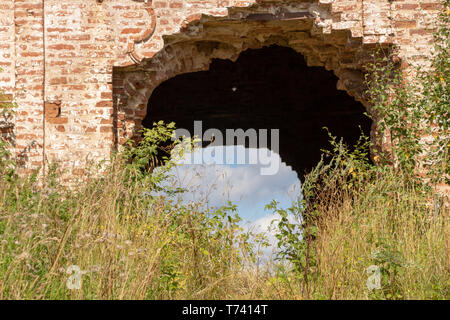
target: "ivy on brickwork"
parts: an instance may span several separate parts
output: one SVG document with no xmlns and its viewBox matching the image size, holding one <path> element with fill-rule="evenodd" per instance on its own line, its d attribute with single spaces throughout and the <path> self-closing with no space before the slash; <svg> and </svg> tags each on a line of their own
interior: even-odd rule
<svg viewBox="0 0 450 320">
<path fill-rule="evenodd" d="M 444 3 L 444 10 L 440 13 L 436 30 L 434 34 L 434 55 L 429 59 L 427 68 L 420 67 L 415 71 L 414 76 L 406 80 L 398 65 L 398 57 L 393 53 L 376 60 L 369 67 L 369 71 L 366 76 L 367 91 L 373 110 L 372 116 L 376 116 L 380 129 L 381 136 L 389 137 L 390 141 L 386 141 L 391 148 L 389 153 L 379 153 L 374 156 L 376 161 L 393 164 L 397 170 L 409 178 L 417 178 L 419 173 L 426 173 L 432 183 L 449 183 L 450 167 L 448 161 L 448 156 L 450 147 L 449 130 L 449 97 L 450 59 L 448 50 L 450 39 L 449 35 L 450 1 Z"/>
<path fill-rule="evenodd" d="M 449 52 L 450 42 L 450 32 L 449 28 L 450 18 L 450 0 L 445 1 L 445 11 L 440 15 L 439 26 L 435 36 L 435 48 L 436 54 L 432 61 L 432 71 L 428 73 L 426 72 L 421 74 L 421 79 L 424 84 L 422 100 L 420 101 L 426 108 L 426 120 L 428 124 L 427 128 L 428 134 L 433 136 L 434 139 L 429 143 L 430 151 L 427 153 L 426 164 L 433 176 L 440 177 L 448 184 L 449 182 L 450 166 L 448 162 L 448 158 L 450 147 L 449 124 L 450 102 L 450 91 L 449 87 L 450 77 L 450 56 Z"/>
<path fill-rule="evenodd" d="M 14 161 L 13 161 L 9 146 L 10 146 L 9 136 L 12 129 L 13 123 L 13 119 L 15 112 L 16 105 L 13 101 L 12 96 L 4 94 L 0 89 L 0 171 L 2 172 L 9 171 L 8 177 L 13 174 Z M 0 67 L 0 73 L 3 71 Z"/>
</svg>

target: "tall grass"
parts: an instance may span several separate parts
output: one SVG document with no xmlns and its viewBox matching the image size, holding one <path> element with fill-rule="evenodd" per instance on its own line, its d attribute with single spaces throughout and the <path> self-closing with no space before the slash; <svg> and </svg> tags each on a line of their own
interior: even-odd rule
<svg viewBox="0 0 450 320">
<path fill-rule="evenodd" d="M 449 206 L 448 195 L 436 193 L 432 187 L 415 180 L 408 179 L 392 166 L 374 165 L 367 161 L 367 143 L 362 142 L 353 152 L 340 142 L 332 139 L 331 159 L 327 162 L 321 161 L 306 178 L 302 186 L 304 197 L 303 201 L 289 209 L 292 214 L 302 215 L 303 221 L 302 228 L 303 240 L 290 235 L 296 226 L 287 221 L 279 224 L 280 243 L 285 249 L 283 256 L 292 264 L 278 276 L 289 290 L 285 298 L 299 297 L 310 299 L 450 299 Z M 281 209 L 274 209 L 283 216 Z M 378 277 L 379 283 L 374 282 Z"/>
<path fill-rule="evenodd" d="M 56 173 L 48 175 L 43 184 L 34 177 L 10 177 L 7 171 L 2 171 L 0 188 L 0 299 L 445 299 L 449 298 L 448 212 L 440 202 L 433 201 L 432 191 L 406 183 L 391 167 L 363 169 L 354 161 L 338 157 L 340 165 L 333 168 L 320 164 L 315 171 L 335 176 L 332 194 L 324 193 L 315 200 L 317 233 L 312 243 L 307 292 L 304 274 L 283 261 L 269 261 L 269 266 L 261 267 L 256 264 L 257 258 L 250 235 L 240 231 L 234 205 L 206 211 L 201 202 L 187 206 L 168 197 L 149 195 L 149 184 L 137 178 L 118 160 L 108 167 L 101 177 L 85 179 L 69 189 L 62 186 Z M 381 289 L 369 290 L 367 268 L 372 265 L 379 266 L 382 276 Z M 80 267 L 80 289 L 76 288 L 76 273 L 70 266 Z"/>
<path fill-rule="evenodd" d="M 66 189 L 52 181 L 43 188 L 27 179 L 21 178 L 2 183 L 0 187 L 0 298 L 27 299 L 45 298 L 50 299 L 144 299 L 173 298 L 219 298 L 234 290 L 231 284 L 233 277 L 245 256 L 239 254 L 240 247 L 231 244 L 246 245 L 236 237 L 238 229 L 230 206 L 211 212 L 199 211 L 196 206 L 185 207 L 178 203 L 172 203 L 163 197 L 150 197 L 145 184 L 132 181 L 127 171 L 120 165 L 110 167 L 103 177 Z M 83 272 L 81 289 L 68 290 L 67 282 L 71 276 L 65 273 L 70 265 L 78 266 Z"/>
<path fill-rule="evenodd" d="M 340 299 L 450 299 L 450 280 L 448 276 L 450 270 L 449 247 L 449 222 L 448 207 L 444 208 L 441 202 L 430 201 L 431 193 L 406 185 L 391 168 L 376 174 L 374 179 L 368 183 L 361 183 L 353 190 L 352 195 L 338 194 L 340 204 L 335 206 L 336 201 L 327 202 L 317 205 L 321 216 L 315 245 L 317 257 L 317 279 L 312 284 L 315 298 Z M 367 283 L 371 275 L 369 266 L 375 266 L 380 272 L 380 288 L 369 290 Z"/>
<path fill-rule="evenodd" d="M 381 159 L 383 154 L 374 155 L 376 166 L 367 161 L 368 143 L 363 140 L 353 152 L 332 138 L 332 147 L 327 164 L 321 161 L 306 178 L 302 186 L 303 199 L 293 204 L 289 211 L 279 209 L 275 202 L 269 207 L 284 217 L 278 225 L 279 245 L 282 249 L 281 260 L 269 261 L 265 267 L 258 264 L 259 235 L 242 232 L 234 204 L 209 210 L 202 200 L 186 205 L 169 196 L 183 191 L 162 185 L 173 162 L 158 158 L 158 151 L 167 152 L 171 146 L 167 142 L 173 126 L 165 127 L 160 124 L 143 134 L 143 140 L 103 167 L 101 174 L 88 175 L 101 168 L 87 168 L 85 177 L 68 188 L 63 183 L 65 176 L 52 166 L 45 176 L 16 174 L 16 164 L 5 140 L 0 139 L 0 299 L 450 299 L 449 212 L 448 195 L 437 194 L 434 188 L 417 177 L 416 166 L 422 159 L 421 137 L 416 129 L 427 124 L 434 139 L 427 147 L 431 156 L 426 167 L 429 181 L 435 184 L 449 182 L 448 83 L 450 72 L 448 60 L 448 1 L 441 17 L 447 24 L 440 29 L 434 71 L 422 74 L 423 88 L 420 95 L 405 94 L 407 88 L 378 77 L 370 82 L 375 94 L 374 102 L 384 118 L 383 127 L 391 135 L 394 163 Z M 294 225 L 287 217 L 287 212 L 298 216 L 301 225 Z M 168 165 L 162 170 L 153 170 L 162 160 Z M 301 230 L 302 236 L 293 235 L 292 230 Z M 2 114 L 11 114 L 9 104 Z"/>
</svg>

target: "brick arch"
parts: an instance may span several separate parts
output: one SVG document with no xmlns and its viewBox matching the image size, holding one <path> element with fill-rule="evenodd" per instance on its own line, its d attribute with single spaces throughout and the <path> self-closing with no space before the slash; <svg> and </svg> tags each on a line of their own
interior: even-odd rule
<svg viewBox="0 0 450 320">
<path fill-rule="evenodd" d="M 136 65 L 114 69 L 114 103 L 116 146 L 123 144 L 128 138 L 138 138 L 141 124 L 147 113 L 147 103 L 154 89 L 167 80 L 181 74 L 208 70 L 212 60 L 217 58 L 235 61 L 242 52 L 248 49 L 258 49 L 266 46 L 275 45 L 290 47 L 304 56 L 308 66 L 320 66 L 333 71 L 338 78 L 337 88 L 343 90 L 360 102 L 370 111 L 370 107 L 364 96 L 364 65 L 382 44 L 372 45 L 365 45 L 352 27 L 335 29 L 330 24 L 330 15 L 329 8 L 319 7 L 313 2 L 302 6 L 300 11 L 284 8 L 280 5 L 255 6 L 251 8 L 230 8 L 226 17 L 200 16 L 188 17 L 189 23 L 185 23 L 178 33 L 163 37 L 164 45 L 153 57 L 144 59 Z M 375 130 L 375 125 L 372 129 L 372 135 Z"/>
</svg>

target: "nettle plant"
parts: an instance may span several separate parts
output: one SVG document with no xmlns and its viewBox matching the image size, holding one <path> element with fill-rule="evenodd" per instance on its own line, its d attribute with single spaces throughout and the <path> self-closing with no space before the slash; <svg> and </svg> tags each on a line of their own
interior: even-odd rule
<svg viewBox="0 0 450 320">
<path fill-rule="evenodd" d="M 278 224 L 274 222 L 278 249 L 276 260 L 288 261 L 288 266 L 295 276 L 303 285 L 302 290 L 305 297 L 310 297 L 311 289 L 311 284 L 319 278 L 320 274 L 317 248 L 315 242 L 323 225 L 322 221 L 333 208 L 340 207 L 344 198 L 360 191 L 373 177 L 375 172 L 369 158 L 370 139 L 362 133 L 356 144 L 352 146 L 345 144 L 343 140 L 331 134 L 328 129 L 324 128 L 328 133 L 330 145 L 329 149 L 322 150 L 322 158 L 319 162 L 304 178 L 302 185 L 302 195 L 287 209 L 282 209 L 277 201 L 273 201 L 265 208 L 279 215 Z"/>
<path fill-rule="evenodd" d="M 449 133 L 449 90 L 450 62 L 448 50 L 449 44 L 449 7 L 450 1 L 445 1 L 445 9 L 441 14 L 434 37 L 434 54 L 426 60 L 427 68 L 419 67 L 407 75 L 403 73 L 399 65 L 399 60 L 394 50 L 388 54 L 378 54 L 374 62 L 368 65 L 368 71 L 366 75 L 367 95 L 372 108 L 371 117 L 376 119 L 379 129 L 380 137 L 386 137 L 391 150 L 387 153 L 380 152 L 375 155 L 375 159 L 383 163 L 391 164 L 406 178 L 417 178 L 420 171 L 425 172 L 432 183 L 449 183 L 450 168 L 447 160 L 450 146 Z"/>
<path fill-rule="evenodd" d="M 450 39 L 450 32 L 449 28 L 450 18 L 450 0 L 445 1 L 445 10 L 440 14 L 440 18 L 438 24 L 438 28 L 434 35 L 435 45 L 435 54 L 431 62 L 431 71 L 419 73 L 420 79 L 423 84 L 423 94 L 420 102 L 426 107 L 425 119 L 428 125 L 426 127 L 427 133 L 435 138 L 428 145 L 429 151 L 425 160 L 425 164 L 431 173 L 431 177 L 437 177 L 436 181 L 443 181 L 449 185 L 450 166 L 448 162 L 448 157 L 450 146 L 449 121 L 450 106 L 449 102 L 450 94 L 449 84 L 450 74 L 450 57 L 449 53 Z"/>
<path fill-rule="evenodd" d="M 178 164 L 178 160 L 183 158 L 185 154 L 193 150 L 195 145 L 199 141 L 196 139 L 190 139 L 183 137 L 177 139 L 175 131 L 176 129 L 174 122 L 166 123 L 162 121 L 153 123 L 153 127 L 141 129 L 141 137 L 138 141 L 131 139 L 127 141 L 125 147 L 120 154 L 126 165 L 127 172 L 134 180 L 138 180 L 144 183 L 149 183 L 151 189 L 162 191 L 172 194 L 185 191 L 178 188 L 161 187 L 162 183 L 168 180 L 171 175 L 171 169 Z"/>
</svg>

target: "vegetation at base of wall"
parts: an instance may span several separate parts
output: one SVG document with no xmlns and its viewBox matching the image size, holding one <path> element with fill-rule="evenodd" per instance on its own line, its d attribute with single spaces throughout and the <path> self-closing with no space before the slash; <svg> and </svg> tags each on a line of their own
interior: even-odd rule
<svg viewBox="0 0 450 320">
<path fill-rule="evenodd" d="M 302 187 L 303 197 L 286 210 L 273 201 L 267 208 L 279 214 L 282 220 L 277 224 L 279 253 L 277 258 L 261 266 L 259 248 L 265 245 L 264 235 L 245 232 L 240 228 L 236 205 L 230 204 L 220 208 L 207 208 L 202 200 L 186 205 L 170 196 L 183 191 L 163 184 L 174 162 L 166 157 L 174 127 L 160 123 L 145 131 L 143 140 L 101 166 L 102 175 L 89 175 L 101 167 L 86 168 L 85 176 L 68 188 L 62 183 L 64 176 L 56 165 L 50 166 L 46 175 L 19 175 L 5 140 L 0 147 L 0 299 L 446 299 L 450 299 L 449 262 L 449 221 L 448 200 L 436 193 L 434 185 L 448 181 L 448 88 L 449 74 L 445 25 L 438 30 L 436 54 L 428 70 L 420 71 L 416 84 L 402 85 L 388 60 L 374 66 L 374 76 L 368 79 L 369 93 L 381 123 L 381 132 L 390 133 L 391 153 L 376 153 L 375 165 L 368 160 L 369 138 L 362 137 L 357 145 L 351 148 L 330 134 L 331 149 L 324 151 L 324 157 L 306 177 Z M 423 158 L 424 146 L 419 143 L 424 131 L 434 137 L 429 146 L 434 152 Z M 420 180 L 421 166 L 426 169 L 427 183 Z M 441 18 L 448 22 L 448 2 Z M 161 160 L 167 165 L 155 169 Z"/>
<path fill-rule="evenodd" d="M 286 249 L 282 256 L 291 262 L 289 287 L 295 286 L 291 293 L 298 292 L 302 298 L 317 299 L 448 299 L 450 295 L 450 283 L 447 276 L 450 265 L 448 259 L 449 213 L 443 202 L 443 198 L 435 194 L 431 187 L 410 181 L 392 166 L 372 165 L 362 156 L 368 145 L 363 142 L 353 152 L 340 142 L 332 140 L 331 158 L 329 162 L 320 162 L 306 178 L 304 199 L 287 210 L 292 213 L 304 217 L 301 227 L 304 238 L 291 237 L 291 230 L 298 226 L 286 219 L 279 226 L 279 246 Z M 379 287 L 370 290 L 367 282 L 380 277 Z M 281 208 L 273 207 L 282 216 L 286 216 Z"/>
<path fill-rule="evenodd" d="M 448 299 L 450 284 L 448 278 L 448 214 L 440 203 L 434 201 L 432 189 L 409 183 L 390 166 L 374 166 L 336 141 L 332 162 L 320 163 L 307 179 L 315 198 L 314 202 L 304 201 L 293 206 L 290 214 L 301 214 L 306 225 L 291 225 L 288 219 L 278 225 L 280 233 L 278 238 L 285 251 L 280 260 L 269 261 L 267 265 L 258 264 L 260 254 L 257 249 L 265 243 L 262 236 L 242 231 L 234 204 L 206 210 L 202 201 L 186 205 L 169 196 L 172 192 L 182 192 L 160 184 L 165 167 L 145 175 L 137 168 L 119 158 L 112 160 L 101 176 L 77 183 L 66 189 L 60 183 L 61 176 L 55 168 L 43 179 L 36 176 L 18 176 L 9 180 L 2 172 L 0 190 L 0 299 Z M 380 289 L 369 290 L 366 285 L 374 265 L 382 276 Z M 148 192 L 158 184 L 164 192 L 159 195 Z M 294 228 L 301 229 L 304 236 L 292 236 Z"/>
</svg>

